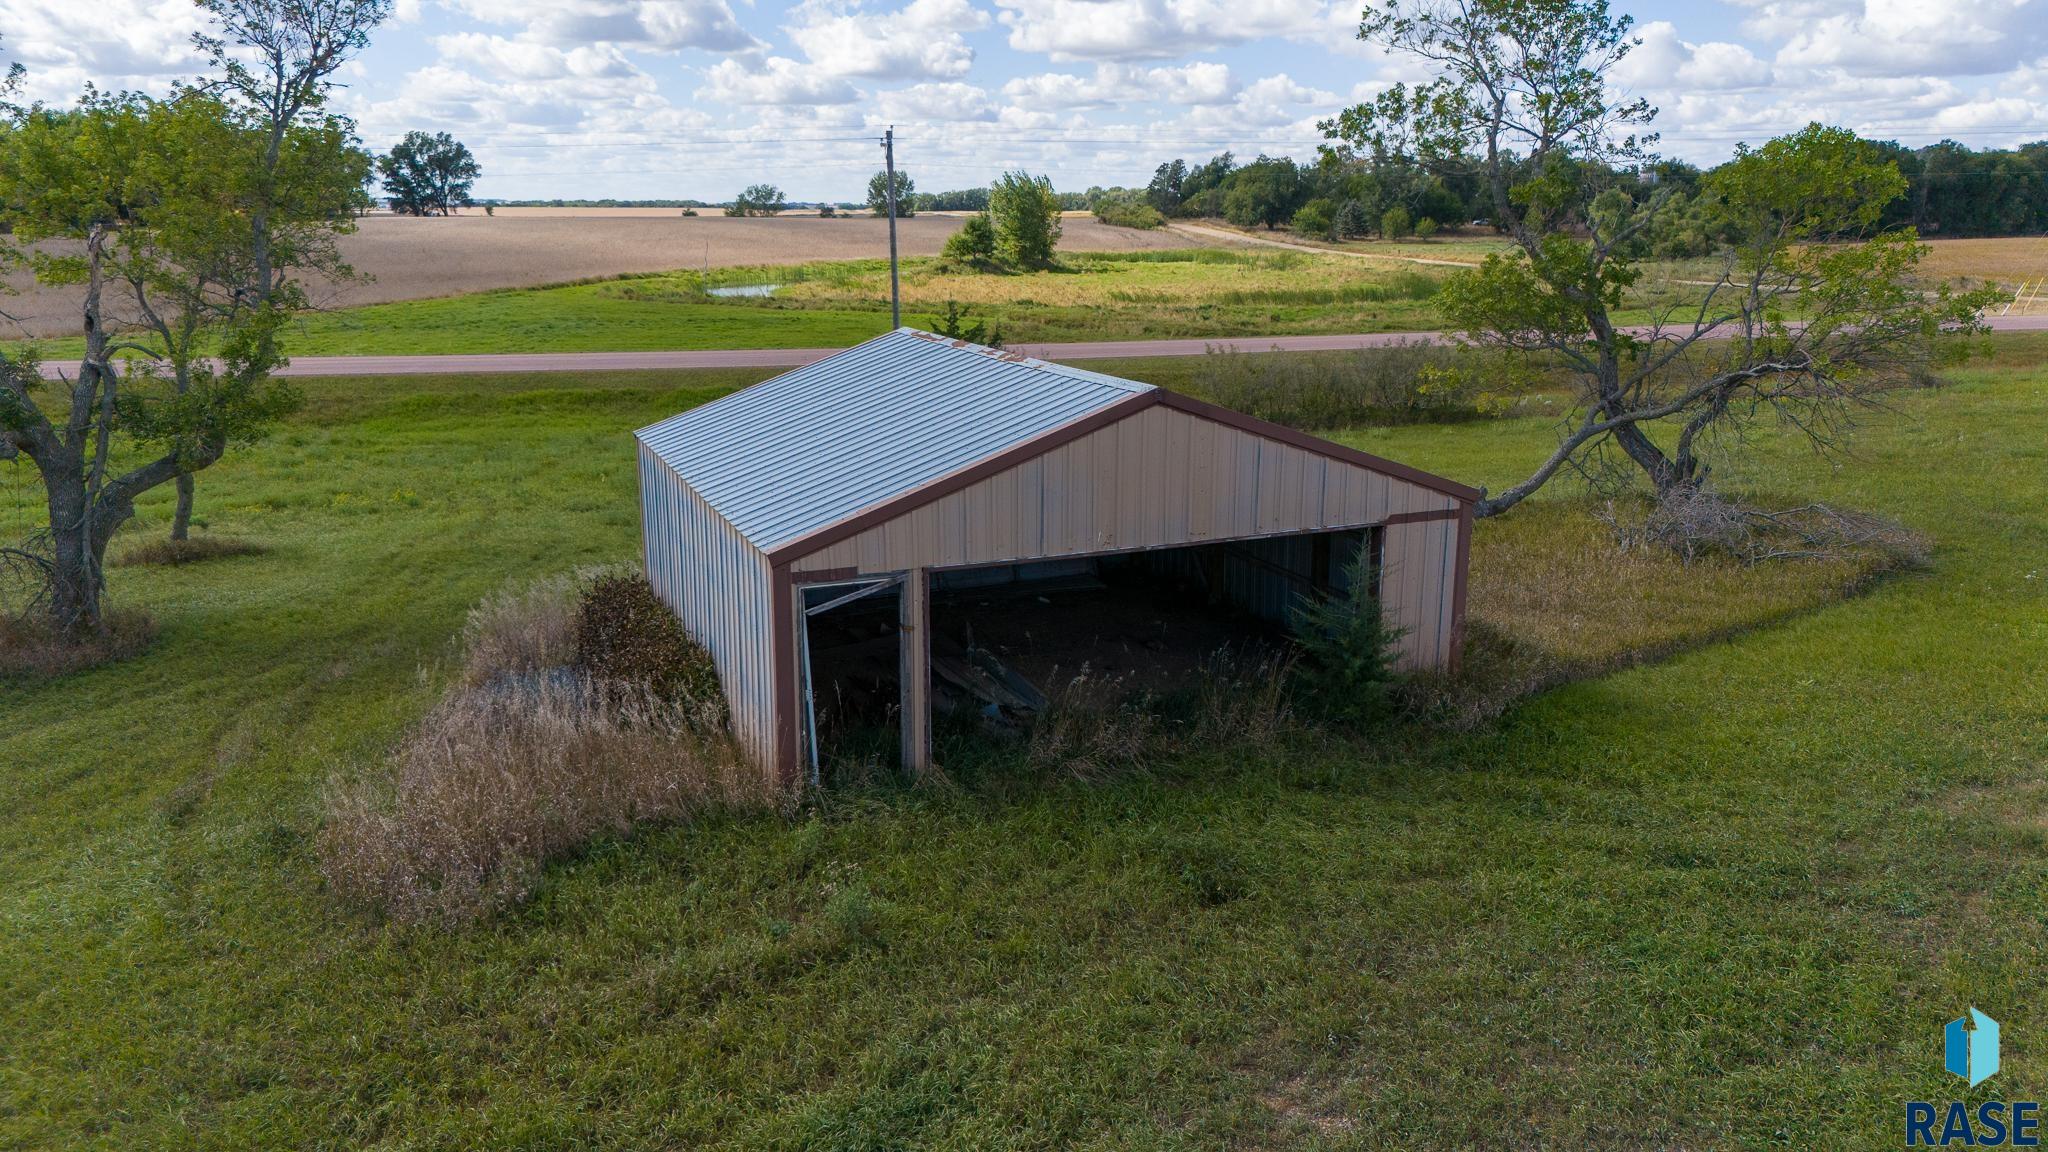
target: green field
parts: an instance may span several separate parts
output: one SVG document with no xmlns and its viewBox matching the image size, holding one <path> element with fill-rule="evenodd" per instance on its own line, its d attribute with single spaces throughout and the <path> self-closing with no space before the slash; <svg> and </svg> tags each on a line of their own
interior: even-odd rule
<svg viewBox="0 0 2048 1152">
<path fill-rule="evenodd" d="M 1890 513 L 1934 538 L 1934 569 L 1666 661 L 1551 691 L 1479 734 L 1365 744 L 1311 737 L 1216 751 L 1101 787 L 971 779 L 958 791 L 860 790 L 785 817 L 729 817 L 604 843 L 552 870 L 533 904 L 465 931 L 389 928 L 324 892 L 311 846 L 331 771 L 369 766 L 434 696 L 465 608 L 506 581 L 637 553 L 631 429 L 762 372 L 308 381 L 309 406 L 271 438 L 202 475 L 199 510 L 210 531 L 260 539 L 269 553 L 176 569 L 115 569 L 116 599 L 154 612 L 163 634 L 143 658 L 50 684 L 0 686 L 0 1147 L 560 1148 L 1871 1147 L 1897 1144 L 1905 1100 L 1962 1096 L 1940 1067 L 1941 1025 L 1973 1003 L 2005 1024 L 2005 1069 L 1970 1098 L 2034 1099 L 2048 1083 L 2043 967 L 2048 879 L 2048 346 L 2006 339 L 1999 355 L 1873 422 L 1841 469 L 1771 435 L 1723 483 Z M 1350 442 L 1470 482 L 1502 486 L 1548 446 L 1550 421 L 1536 417 L 1352 432 Z M 1481 526 L 1487 578 L 1542 580 L 1541 568 L 1502 573 L 1547 509 Z M 19 535 L 39 508 L 22 468 L 0 470 L 0 536 Z M 1090 365 L 1171 384 L 1187 364 Z M 164 527 L 168 491 L 147 500 L 141 533 Z"/>
<path fill-rule="evenodd" d="M 616 351 L 847 346 L 883 332 L 890 324 L 887 262 L 870 260 L 745 268 L 639 276 L 545 288 L 496 291 L 304 314 L 289 331 L 289 351 L 302 356 Z M 1297 253 L 1185 250 L 1066 254 L 1059 269 L 1023 274 L 958 272 L 933 259 L 906 260 L 902 275 L 905 323 L 934 327 L 949 300 L 996 324 L 1010 342 L 1423 330 L 1436 327 L 1434 276 L 1411 267 Z M 764 283 L 779 285 L 774 298 L 712 297 L 704 288 Z M 51 358 L 80 354 L 78 340 L 53 340 L 40 345 Z"/>
</svg>

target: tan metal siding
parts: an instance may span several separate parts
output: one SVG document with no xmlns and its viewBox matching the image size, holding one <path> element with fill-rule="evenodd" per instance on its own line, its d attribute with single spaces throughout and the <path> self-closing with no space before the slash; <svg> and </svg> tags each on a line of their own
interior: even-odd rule
<svg viewBox="0 0 2048 1152">
<path fill-rule="evenodd" d="M 1451 509 L 1453 498 L 1419 485 L 1162 405 L 1146 409 L 794 562 L 797 571 L 849 568 L 874 573 L 1117 551 L 1376 524 L 1391 514 Z"/>
<path fill-rule="evenodd" d="M 773 761 L 775 745 L 774 656 L 771 623 L 772 587 L 768 560 L 643 444 L 639 449 L 643 532 L 643 560 L 650 585 L 711 655 L 727 697 L 735 739 L 765 766 Z"/>
<path fill-rule="evenodd" d="M 1392 625 L 1407 630 L 1399 642 L 1400 666 L 1411 669 L 1441 667 L 1450 661 L 1453 634 L 1457 543 L 1462 521 L 1455 518 L 1393 524 L 1384 529 L 1382 604 Z"/>
</svg>

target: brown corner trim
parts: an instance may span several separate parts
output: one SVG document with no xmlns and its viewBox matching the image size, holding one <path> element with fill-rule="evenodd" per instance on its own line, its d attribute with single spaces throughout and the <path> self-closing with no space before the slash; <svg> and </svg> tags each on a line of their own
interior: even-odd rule
<svg viewBox="0 0 2048 1152">
<path fill-rule="evenodd" d="M 1266 438 L 1289 444 L 1317 454 L 1336 459 L 1401 479 L 1465 502 L 1481 499 L 1480 491 L 1440 476 L 1293 429 L 1160 388 L 1160 403 Z"/>
<path fill-rule="evenodd" d="M 1474 505 L 1467 503 L 1461 505 L 1457 529 L 1451 633 L 1448 663 L 1450 670 L 1455 671 L 1461 666 L 1466 638 L 1466 612 L 1471 544 L 1475 524 Z"/>
<path fill-rule="evenodd" d="M 773 648 L 774 762 L 771 767 L 785 800 L 794 795 L 798 786 L 798 707 L 795 660 L 794 585 L 787 565 L 778 565 L 771 568 L 771 641 Z"/>
<path fill-rule="evenodd" d="M 1390 515 L 1381 523 L 1385 525 L 1395 525 L 1443 520 L 1456 519 L 1468 514 L 1470 504 L 1461 504 L 1450 508 L 1431 510 L 1403 512 Z"/>
<path fill-rule="evenodd" d="M 847 519 L 823 527 L 774 548 L 767 553 L 771 564 L 786 567 L 804 556 L 848 538 L 913 509 L 967 487 L 1023 461 L 1043 454 L 1160 402 L 1165 390 L 1155 388 L 1134 394 L 1019 443 L 964 468 L 916 487 Z"/>
</svg>

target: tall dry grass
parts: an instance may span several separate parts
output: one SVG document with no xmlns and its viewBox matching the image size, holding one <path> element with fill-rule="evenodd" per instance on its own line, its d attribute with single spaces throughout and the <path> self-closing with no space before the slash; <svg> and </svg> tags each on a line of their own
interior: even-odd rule
<svg viewBox="0 0 2048 1152">
<path fill-rule="evenodd" d="M 644 689 L 635 691 L 572 676 L 544 678 L 525 687 L 463 685 L 438 704 L 396 750 L 391 774 L 349 780 L 331 789 L 319 845 L 324 874 L 334 891 L 348 901 L 378 908 L 397 921 L 459 923 L 527 898 L 545 863 L 571 854 L 603 834 L 623 834 L 641 823 L 682 821 L 713 807 L 750 807 L 765 804 L 762 779 L 724 739 L 706 731 L 696 710 L 663 701 Z"/>
<path fill-rule="evenodd" d="M 1283 652 L 1246 654 L 1224 649 L 1205 660 L 1194 687 L 1173 701 L 1131 691 L 1119 679 L 1096 676 L 1085 664 L 1076 676 L 1054 682 L 1044 707 L 1026 732 L 1023 748 L 1024 764 L 1041 774 L 1095 783 L 1142 770 L 1154 762 L 1203 750 L 1271 743 L 1298 727 L 1292 700 L 1292 656 Z"/>
<path fill-rule="evenodd" d="M 584 593 L 605 570 L 552 577 L 488 596 L 472 609 L 464 625 L 461 673 L 442 700 L 404 737 L 386 764 L 367 772 L 337 774 L 329 789 L 319 849 L 324 875 L 336 895 L 405 923 L 467 921 L 527 898 L 546 863 L 571 855 L 599 836 L 622 834 L 643 823 L 684 821 L 713 808 L 762 808 L 773 802 L 764 777 L 726 735 L 723 699 L 665 698 L 651 682 L 596 678 L 577 665 L 578 626 Z"/>
<path fill-rule="evenodd" d="M 589 577 L 589 573 L 565 573 L 545 577 L 523 586 L 509 586 L 486 597 L 469 611 L 461 635 L 464 683 L 476 687 L 500 679 L 530 677 L 549 669 L 569 666 L 576 661 L 580 590 Z"/>
</svg>

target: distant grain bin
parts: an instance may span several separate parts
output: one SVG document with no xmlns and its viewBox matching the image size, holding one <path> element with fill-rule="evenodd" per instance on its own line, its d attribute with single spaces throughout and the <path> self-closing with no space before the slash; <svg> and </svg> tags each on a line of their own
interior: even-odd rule
<svg viewBox="0 0 2048 1152">
<path fill-rule="evenodd" d="M 1449 666 L 1460 653 L 1475 489 L 1399 464 L 1157 388 L 904 328 L 639 431 L 644 560 L 651 585 L 713 655 L 730 702 L 734 734 L 786 788 L 798 788 L 817 764 L 817 691 L 810 674 L 813 620 L 856 602 L 896 601 L 890 622 L 899 656 L 903 763 L 915 771 L 929 764 L 934 596 L 965 588 L 1076 580 L 1101 567 L 1205 585 L 1212 603 L 1277 622 L 1304 593 L 1329 589 L 1361 554 L 1378 569 L 1382 610 L 1401 629 L 1400 662 L 1409 669 Z"/>
</svg>

